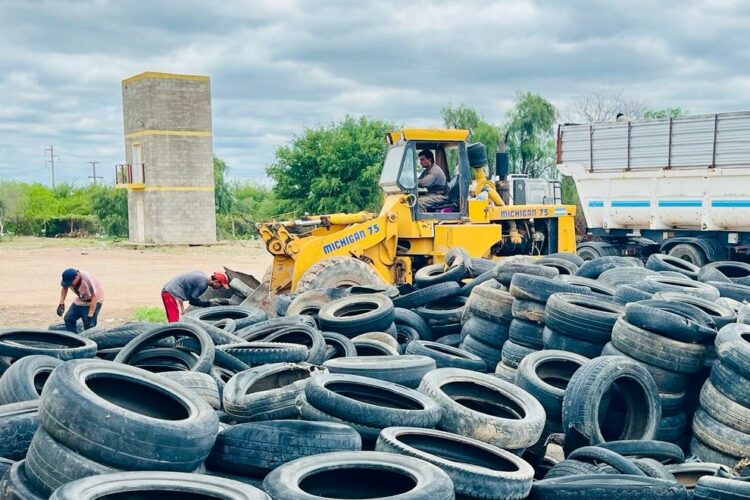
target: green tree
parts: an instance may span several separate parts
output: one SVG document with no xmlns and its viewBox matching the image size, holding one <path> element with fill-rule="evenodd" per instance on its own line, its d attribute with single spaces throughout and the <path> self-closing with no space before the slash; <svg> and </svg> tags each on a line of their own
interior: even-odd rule
<svg viewBox="0 0 750 500">
<path fill-rule="evenodd" d="M 389 122 L 363 117 L 347 116 L 339 122 L 307 129 L 288 145 L 278 148 L 276 152 L 276 162 L 267 168 L 267 173 L 275 182 L 273 192 L 277 198 L 281 211 L 300 213 L 307 212 L 318 214 L 367 210 L 377 211 L 382 200 L 378 181 L 387 147 L 384 137 L 386 132 L 395 128 Z"/>
<path fill-rule="evenodd" d="M 216 211 L 221 214 L 231 213 L 233 201 L 232 194 L 228 187 L 226 178 L 229 171 L 229 167 L 223 159 L 214 156 L 213 161 L 214 177 L 215 185 L 214 189 L 215 197 Z"/>
<path fill-rule="evenodd" d="M 653 110 L 648 110 L 643 113 L 643 118 L 648 119 L 674 118 L 684 116 L 688 114 L 687 110 L 683 110 L 682 108 L 678 107 L 672 108 L 668 107 L 668 108 Z"/>
<path fill-rule="evenodd" d="M 513 108 L 508 112 L 505 127 L 508 138 L 508 150 L 511 168 L 511 172 L 516 173 L 528 174 L 532 177 L 539 177 L 545 174 L 556 175 L 554 170 L 555 156 L 554 127 L 558 115 L 554 106 L 548 101 L 539 95 L 531 92 L 518 92 L 516 101 Z"/>
<path fill-rule="evenodd" d="M 495 155 L 502 132 L 499 127 L 486 121 L 484 117 L 474 108 L 464 104 L 462 104 L 456 107 L 449 105 L 442 108 L 440 113 L 446 127 L 456 129 L 469 129 L 471 132 L 471 140 L 483 143 L 487 149 L 488 159 L 491 171 L 494 171 L 495 161 Z M 449 162 L 451 165 L 455 162 Z"/>
<path fill-rule="evenodd" d="M 128 237 L 128 217 L 127 194 L 126 190 L 122 189 L 115 189 L 111 187 L 95 186 L 90 188 L 91 198 L 91 213 L 96 216 L 103 231 L 110 237 L 123 238 Z"/>
<path fill-rule="evenodd" d="M 6 232 L 6 227 L 11 221 L 19 216 L 21 211 L 21 203 L 23 188 L 23 184 L 11 181 L 0 181 L 0 236 L 4 236 Z"/>
</svg>

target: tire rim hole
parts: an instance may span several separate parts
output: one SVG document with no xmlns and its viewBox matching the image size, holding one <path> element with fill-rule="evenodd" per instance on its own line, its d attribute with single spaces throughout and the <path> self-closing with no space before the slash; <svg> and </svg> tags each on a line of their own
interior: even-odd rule
<svg viewBox="0 0 750 500">
<path fill-rule="evenodd" d="M 727 265 L 720 265 L 713 267 L 722 273 L 729 278 L 743 278 L 750 277 L 750 270 L 742 266 L 729 264 Z"/>
<path fill-rule="evenodd" d="M 504 394 L 494 389 L 470 382 L 451 382 L 442 386 L 441 390 L 457 403 L 469 409 L 499 418 L 518 420 L 525 418 L 526 416 L 525 410 L 518 404 Z"/>
<path fill-rule="evenodd" d="M 542 381 L 558 389 L 564 390 L 567 386 L 574 373 L 579 369 L 581 365 L 573 361 L 565 360 L 544 360 L 536 366 L 535 372 Z"/>
<path fill-rule="evenodd" d="M 423 410 L 424 406 L 419 401 L 386 389 L 369 385 L 359 384 L 347 382 L 334 382 L 325 385 L 327 389 L 340 395 L 357 401 L 378 406 L 396 409 L 417 410 Z"/>
<path fill-rule="evenodd" d="M 52 371 L 51 369 L 44 369 L 34 375 L 33 379 L 33 383 L 36 391 L 39 395 L 41 395 L 43 388 L 47 381 Z"/>
<path fill-rule="evenodd" d="M 637 380 L 626 377 L 622 377 L 613 382 L 599 403 L 598 416 L 600 432 L 605 441 L 620 440 L 641 440 L 649 426 L 649 417 L 652 411 L 642 411 L 649 408 L 648 398 L 645 390 Z"/>
<path fill-rule="evenodd" d="M 406 445 L 450 461 L 469 464 L 490 469 L 494 471 L 510 472 L 519 471 L 517 465 L 501 456 L 476 446 L 461 441 L 423 434 L 419 434 L 415 433 L 405 433 L 397 436 L 397 440 Z"/>
<path fill-rule="evenodd" d="M 110 403 L 135 413 L 157 419 L 174 421 L 185 420 L 191 415 L 185 405 L 167 390 L 163 390 L 131 379 L 111 374 L 101 374 L 88 377 L 83 383 L 95 394 Z"/>
<path fill-rule="evenodd" d="M 344 306 L 336 310 L 332 316 L 340 318 L 347 317 L 352 317 L 361 315 L 366 314 L 375 310 L 378 309 L 378 304 L 374 303 L 366 302 L 360 302 L 358 303 Z"/>
<path fill-rule="evenodd" d="M 161 489 L 153 490 L 153 486 L 148 486 L 149 490 L 132 489 L 128 489 L 128 491 L 108 494 L 98 495 L 94 498 L 98 500 L 131 500 L 135 498 L 139 500 L 206 500 L 227 498 L 224 495 L 218 496 L 207 493 L 194 493 L 181 491 L 181 489 L 176 489 L 173 491 Z"/>
<path fill-rule="evenodd" d="M 401 495 L 413 490 L 417 484 L 416 479 L 404 472 L 381 467 L 361 465 L 346 465 L 330 470 L 313 471 L 300 481 L 298 488 L 311 495 L 335 499 L 371 499 Z"/>
</svg>

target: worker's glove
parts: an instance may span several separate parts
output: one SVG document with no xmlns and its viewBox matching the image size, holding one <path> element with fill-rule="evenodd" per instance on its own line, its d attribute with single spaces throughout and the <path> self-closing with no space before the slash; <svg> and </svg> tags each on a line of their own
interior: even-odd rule
<svg viewBox="0 0 750 500">
<path fill-rule="evenodd" d="M 95 317 L 84 316 L 82 319 L 83 320 L 84 330 L 87 330 L 96 326 L 97 322 Z"/>
<path fill-rule="evenodd" d="M 60 317 L 62 317 L 64 313 L 65 309 L 65 305 L 63 304 L 59 304 L 56 310 L 56 314 Z"/>
</svg>

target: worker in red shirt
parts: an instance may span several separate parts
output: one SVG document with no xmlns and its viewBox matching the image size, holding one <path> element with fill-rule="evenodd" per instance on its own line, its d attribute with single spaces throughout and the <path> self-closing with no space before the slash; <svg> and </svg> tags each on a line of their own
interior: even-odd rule
<svg viewBox="0 0 750 500">
<path fill-rule="evenodd" d="M 212 299 L 205 301 L 199 298 L 210 288 L 216 289 L 220 288 L 229 289 L 228 278 L 225 273 L 215 272 L 209 278 L 202 271 L 193 271 L 177 275 L 164 286 L 162 292 L 162 298 L 166 313 L 168 322 L 177 322 L 184 311 L 184 302 L 199 307 L 205 307 L 230 304 L 229 299 Z"/>
<path fill-rule="evenodd" d="M 98 318 L 104 299 L 104 291 L 98 279 L 92 274 L 85 271 L 68 268 L 62 273 L 60 301 L 57 310 L 57 315 L 62 317 L 65 311 L 65 301 L 69 289 L 77 296 L 64 316 L 66 330 L 73 333 L 77 333 L 77 321 L 81 319 L 85 330 L 96 326 Z"/>
</svg>

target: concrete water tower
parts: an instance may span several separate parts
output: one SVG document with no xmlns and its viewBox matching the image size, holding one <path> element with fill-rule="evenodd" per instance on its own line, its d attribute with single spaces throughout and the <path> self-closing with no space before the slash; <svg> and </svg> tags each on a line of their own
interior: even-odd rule
<svg viewBox="0 0 750 500">
<path fill-rule="evenodd" d="M 116 187 L 128 189 L 129 240 L 133 242 L 152 244 L 203 244 L 216 242 L 216 224 L 214 190 L 210 81 L 208 76 L 145 72 L 122 81 L 125 149 L 125 163 L 116 167 Z"/>
</svg>

